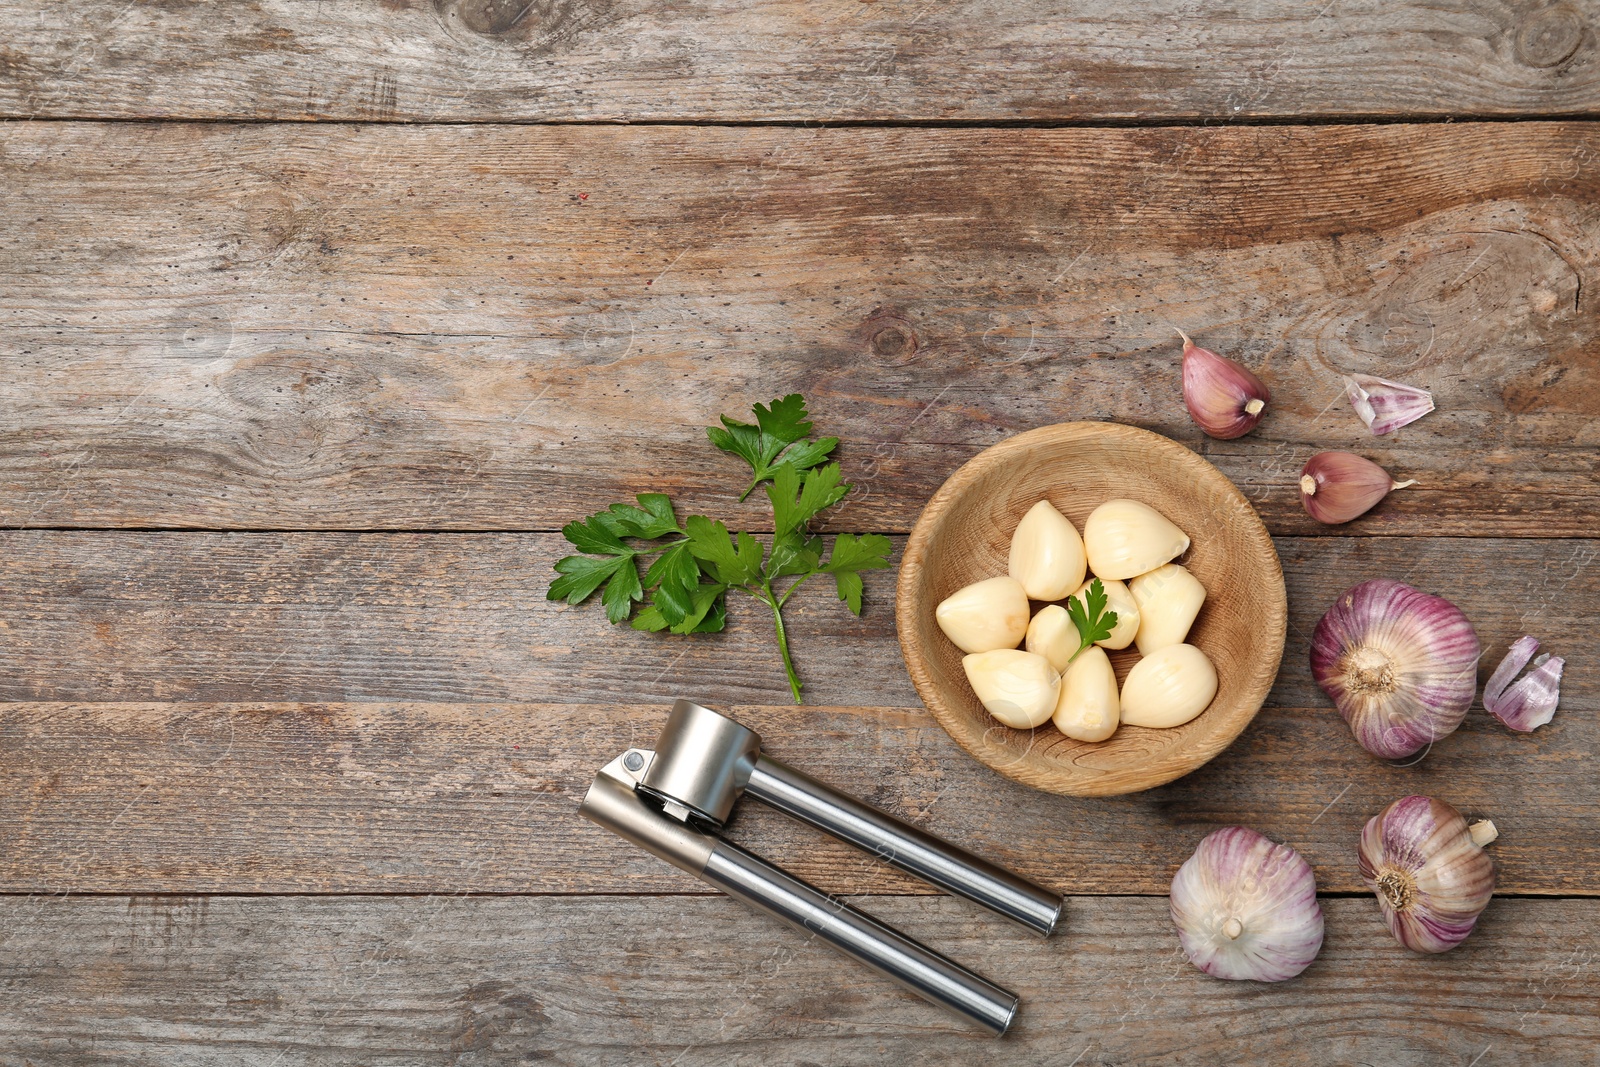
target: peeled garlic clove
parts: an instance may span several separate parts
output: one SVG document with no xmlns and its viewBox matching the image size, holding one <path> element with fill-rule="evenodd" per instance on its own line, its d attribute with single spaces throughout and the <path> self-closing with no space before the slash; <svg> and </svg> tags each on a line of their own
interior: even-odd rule
<svg viewBox="0 0 1600 1067">
<path fill-rule="evenodd" d="M 1111 650 L 1123 649 L 1133 642 L 1140 623 L 1138 607 L 1128 588 L 1123 582 L 1113 579 L 1099 579 L 1107 598 L 1107 610 L 1116 613 L 1116 622 L 1108 638 L 1095 642 L 1100 647 Z M 1086 597 L 1093 580 L 1083 583 L 1072 595 L 1072 599 L 1081 601 L 1087 609 Z"/>
<path fill-rule="evenodd" d="M 1114 497 L 1093 510 L 1086 523 L 1084 537 L 1089 569 L 1101 579 L 1125 580 L 1154 569 L 1180 555 L 1189 547 L 1190 541 L 1183 531 L 1154 509 L 1138 501 Z"/>
<path fill-rule="evenodd" d="M 1314 680 L 1335 703 L 1360 745 L 1376 756 L 1393 759 L 1408 757 L 1458 728 L 1474 700 L 1480 643 L 1468 619 L 1453 603 L 1393 580 L 1375 578 L 1346 590 L 1318 623 L 1310 643 L 1310 662 Z"/>
<path fill-rule="evenodd" d="M 1213 665 L 1203 652 L 1193 645 L 1177 644 L 1158 649 L 1135 663 L 1123 684 L 1121 695 L 1121 721 L 1126 724 L 1154 728 L 1176 727 L 1194 719 L 1210 704 L 1218 689 L 1218 679 Z"/>
<path fill-rule="evenodd" d="M 1096 742 L 1104 740 L 1114 732 L 1119 722 L 1120 702 L 1115 674 L 1106 652 L 1101 647 L 1091 646 L 1072 660 L 1062 677 L 1058 701 L 1052 717 L 1055 725 L 1062 733 L 1077 740 Z"/>
<path fill-rule="evenodd" d="M 1086 555 L 1083 541 L 1074 525 L 1047 500 L 1041 500 L 1026 513 L 1014 533 L 1010 544 L 1008 573 L 1019 582 L 1029 597 L 1036 600 L 1055 601 L 1063 599 L 1081 584 L 1086 572 Z"/>
<path fill-rule="evenodd" d="M 1365 374 L 1353 374 L 1344 377 L 1347 395 L 1353 409 L 1373 435 L 1383 435 L 1412 422 L 1434 410 L 1433 398 L 1427 390 Z"/>
<path fill-rule="evenodd" d="M 970 685 L 987 711 L 1005 725 L 1018 729 L 1032 729 L 1050 719 L 1058 703 L 1060 675 L 1043 656 L 1015 649 L 1001 649 L 963 657 L 963 666 Z"/>
<path fill-rule="evenodd" d="M 1207 975 L 1230 980 L 1284 981 L 1301 973 L 1317 956 L 1323 943 L 1324 919 L 1317 899 L 1314 875 L 1308 863 L 1290 846 L 1275 843 L 1247 827 L 1231 826 L 1209 833 L 1174 876 L 1170 892 L 1170 909 L 1186 957 Z"/>
<path fill-rule="evenodd" d="M 975 653 L 1004 648 L 1013 650 L 1022 641 L 1028 627 L 1030 610 L 1027 596 L 1019 582 L 1009 577 L 996 577 L 966 586 L 941 602 L 935 610 L 936 621 L 948 638 L 966 653 Z"/>
<path fill-rule="evenodd" d="M 1024 643 L 1024 650 L 1043 656 L 1057 671 L 1064 671 L 1081 646 L 1080 636 L 1067 611 L 1059 605 L 1052 604 L 1045 607 L 1035 614 L 1028 626 Z"/>
<path fill-rule="evenodd" d="M 1380 466 L 1352 453 L 1330 451 L 1314 455 L 1304 466 L 1299 482 L 1303 507 L 1311 517 L 1324 524 L 1338 524 L 1350 521 L 1371 509 L 1391 491 L 1416 484 L 1414 480 L 1395 482 Z"/>
<path fill-rule="evenodd" d="M 1185 403 L 1196 424 L 1211 437 L 1225 440 L 1238 438 L 1251 430 L 1259 423 L 1271 394 L 1267 386 L 1242 364 L 1197 346 L 1180 330 L 1183 341 L 1182 372 Z"/>
<path fill-rule="evenodd" d="M 1544 656 L 1535 662 L 1535 669 L 1513 685 L 1511 681 L 1538 649 L 1539 642 L 1531 636 L 1525 636 L 1513 644 L 1484 687 L 1483 706 L 1506 726 L 1519 732 L 1529 732 L 1551 721 L 1559 701 L 1559 685 L 1564 666 L 1563 658 Z"/>
<path fill-rule="evenodd" d="M 1140 654 L 1147 655 L 1166 646 L 1183 643 L 1206 597 L 1204 586 L 1183 566 L 1169 563 L 1132 579 L 1127 585 L 1139 609 L 1139 625 L 1135 640 Z"/>
<path fill-rule="evenodd" d="M 1496 876 L 1495 863 L 1482 848 L 1499 836 L 1493 824 L 1484 820 L 1469 827 L 1459 811 L 1448 803 L 1425 796 L 1409 796 L 1397 800 L 1367 823 L 1360 838 L 1358 854 L 1361 877 L 1375 894 L 1392 935 L 1404 946 L 1417 952 L 1438 953 L 1452 949 L 1469 935 L 1493 894 Z"/>
</svg>

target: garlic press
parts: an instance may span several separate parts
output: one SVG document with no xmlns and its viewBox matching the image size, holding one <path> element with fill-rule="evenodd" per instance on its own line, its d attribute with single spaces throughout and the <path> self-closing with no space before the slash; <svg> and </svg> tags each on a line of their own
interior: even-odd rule
<svg viewBox="0 0 1600 1067">
<path fill-rule="evenodd" d="M 976 902 L 1046 937 L 1055 930 L 1064 903 L 1061 896 L 874 808 L 760 752 L 760 735 L 729 717 L 682 698 L 675 703 L 652 750 L 630 748 L 598 771 L 580 807 L 580 814 L 744 903 L 828 944 L 933 1003 L 942 1006 L 998 1036 L 1010 1028 L 1018 1011 L 1019 997 L 719 835 L 740 796 L 748 796 L 849 843 L 934 886 Z"/>
</svg>

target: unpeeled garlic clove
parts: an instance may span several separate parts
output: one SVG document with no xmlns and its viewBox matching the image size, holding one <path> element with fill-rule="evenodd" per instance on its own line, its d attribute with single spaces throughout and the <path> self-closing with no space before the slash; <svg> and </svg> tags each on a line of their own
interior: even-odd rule
<svg viewBox="0 0 1600 1067">
<path fill-rule="evenodd" d="M 1238 438 L 1253 429 L 1262 418 L 1265 406 L 1270 399 L 1270 391 L 1262 381 L 1240 363 L 1198 346 L 1180 329 L 1183 342 L 1182 371 L 1185 404 L 1196 424 L 1211 437 L 1226 440 Z"/>
<path fill-rule="evenodd" d="M 1014 649 L 1023 639 L 1028 627 L 1030 610 L 1027 596 L 1019 582 L 1009 577 L 996 577 L 966 586 L 941 602 L 935 610 L 936 621 L 948 638 L 966 653 L 979 653 L 999 649 Z"/>
<path fill-rule="evenodd" d="M 1024 642 L 1024 650 L 1043 656 L 1057 671 L 1064 671 L 1081 646 L 1081 638 L 1067 611 L 1059 605 L 1051 604 L 1041 609 L 1029 623 Z"/>
<path fill-rule="evenodd" d="M 1123 684 L 1121 695 L 1121 721 L 1128 725 L 1156 728 L 1167 728 L 1179 726 L 1197 717 L 1211 702 L 1217 692 L 1218 682 L 1214 666 L 1202 651 L 1193 645 L 1177 644 L 1159 649 L 1135 663 Z"/>
<path fill-rule="evenodd" d="M 1119 580 L 1101 578 L 1101 584 L 1107 598 L 1107 609 L 1115 613 L 1117 620 L 1108 638 L 1095 642 L 1100 647 L 1111 650 L 1123 649 L 1133 642 L 1140 623 L 1139 609 L 1127 586 Z M 1072 598 L 1086 603 L 1086 595 L 1092 581 L 1082 584 L 1073 594 Z"/>
<path fill-rule="evenodd" d="M 1009 554 L 1009 575 L 1020 583 L 1029 597 L 1036 600 L 1055 601 L 1063 599 L 1082 583 L 1086 572 L 1086 555 L 1083 541 L 1074 525 L 1047 500 L 1040 500 L 1025 514 L 1012 537 Z"/>
<path fill-rule="evenodd" d="M 1058 701 L 1052 717 L 1055 726 L 1064 734 L 1075 739 L 1090 742 L 1104 741 L 1116 730 L 1120 717 L 1120 699 L 1114 670 L 1104 649 L 1092 645 L 1076 657 L 1062 676 Z"/>
<path fill-rule="evenodd" d="M 1166 646 L 1183 643 L 1206 597 L 1206 590 L 1196 577 L 1181 565 L 1169 563 L 1131 579 L 1128 588 L 1138 606 L 1139 624 L 1135 642 L 1141 654 L 1146 655 Z"/>
<path fill-rule="evenodd" d="M 1115 498 L 1103 503 L 1090 514 L 1085 527 L 1084 540 L 1089 568 L 1101 579 L 1125 580 L 1154 569 L 1182 554 L 1191 545 L 1188 536 L 1167 518 L 1146 504 L 1131 499 Z"/>
<path fill-rule="evenodd" d="M 962 662 L 969 684 L 987 711 L 1004 725 L 1019 729 L 1032 729 L 1050 719 L 1058 704 L 1060 675 L 1043 656 L 1015 649 L 1000 649 L 966 656 Z"/>
<path fill-rule="evenodd" d="M 1382 467 L 1360 456 L 1343 451 L 1328 451 L 1313 456 L 1304 466 L 1299 483 L 1303 507 L 1311 517 L 1325 524 L 1339 524 L 1353 520 L 1371 509 L 1391 491 L 1416 484 L 1414 480 L 1396 483 Z"/>
<path fill-rule="evenodd" d="M 1353 374 L 1344 377 L 1347 396 L 1356 414 L 1374 435 L 1383 435 L 1408 424 L 1435 410 L 1431 393 L 1420 388 L 1366 374 Z"/>
</svg>

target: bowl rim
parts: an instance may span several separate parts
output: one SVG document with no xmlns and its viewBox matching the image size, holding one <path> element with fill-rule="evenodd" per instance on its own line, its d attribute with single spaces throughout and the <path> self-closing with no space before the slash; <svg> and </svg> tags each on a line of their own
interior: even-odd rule
<svg viewBox="0 0 1600 1067">
<path fill-rule="evenodd" d="M 1112 421 L 1082 420 L 1047 425 L 1015 434 L 978 452 L 953 472 L 925 504 L 908 538 L 897 573 L 895 613 L 897 636 L 903 660 L 920 699 L 948 735 L 974 759 L 1010 779 L 1047 792 L 1078 797 L 1128 795 L 1164 785 L 1194 771 L 1227 749 L 1259 713 L 1278 675 L 1286 645 L 1287 627 L 1287 598 L 1280 557 L 1260 516 L 1231 479 L 1198 453 L 1179 442 L 1151 430 Z M 928 658 L 914 640 L 915 619 L 911 593 L 913 582 L 921 575 L 934 523 L 957 496 L 1013 455 L 1047 439 L 1080 438 L 1086 434 L 1123 438 L 1128 443 L 1155 450 L 1206 477 L 1218 479 L 1248 518 L 1245 532 L 1273 563 L 1270 579 L 1273 609 L 1262 637 L 1274 653 L 1246 680 L 1255 692 L 1253 706 L 1230 728 L 1158 765 L 1148 783 L 1133 788 L 1095 788 L 1101 776 L 1064 780 L 1064 774 L 1041 772 L 1019 761 L 997 764 L 972 745 L 957 726 L 967 717 L 947 704 L 930 674 Z"/>
</svg>

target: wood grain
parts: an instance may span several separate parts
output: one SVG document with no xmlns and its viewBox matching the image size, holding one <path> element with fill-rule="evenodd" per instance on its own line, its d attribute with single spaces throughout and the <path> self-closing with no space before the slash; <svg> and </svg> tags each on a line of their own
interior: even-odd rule
<svg viewBox="0 0 1600 1067">
<path fill-rule="evenodd" d="M 559 535 L 7 531 L 0 535 L 0 650 L 6 662 L 0 699 L 96 701 L 494 701 L 667 704 L 682 694 L 718 704 L 790 702 L 766 610 L 755 603 L 734 602 L 725 633 L 684 639 L 610 626 L 597 602 L 574 607 L 545 600 L 554 561 L 572 549 Z M 1600 709 L 1600 689 L 1585 665 L 1600 662 L 1600 645 L 1588 606 L 1600 599 L 1600 541 L 1403 538 L 1277 538 L 1290 604 L 1287 647 L 1269 703 L 1281 707 L 1322 707 L 1326 700 L 1309 675 L 1307 642 L 1316 622 L 1343 589 L 1371 577 L 1397 578 L 1455 601 L 1474 623 L 1486 649 L 1479 676 L 1485 678 L 1513 639 L 1530 632 L 1569 661 L 1562 706 L 1582 712 Z M 804 587 L 785 610 L 808 703 L 919 708 L 895 639 L 892 571 L 868 573 L 863 616 L 851 616 L 824 582 Z M 895 538 L 891 564 L 898 566 L 904 538 Z"/>
<path fill-rule="evenodd" d="M 897 0 L 806 5 L 698 0 L 663 7 L 615 0 L 388 0 L 384 2 L 268 0 L 234 8 L 219 19 L 205 5 L 89 3 L 32 5 L 6 0 L 0 18 L 8 27 L 0 106 L 11 117 L 334 119 L 374 121 L 1126 120 L 1581 114 L 1600 110 L 1592 2 L 1521 4 L 1475 0 L 1315 5 L 1278 0 L 1250 0 L 1220 10 L 1163 0 L 1138 0 L 1111 8 L 1094 2 L 929 5 Z"/>
<path fill-rule="evenodd" d="M 578 817 L 576 808 L 596 769 L 629 747 L 651 745 L 665 716 L 665 705 L 253 704 L 7 704 L 0 711 L 0 891 L 15 893 L 199 892 L 488 893 L 707 892 L 703 885 Z M 1028 789 L 972 761 L 921 709 L 786 707 L 732 708 L 764 737 L 764 750 L 866 800 L 1066 893 L 1164 894 L 1177 867 L 1206 833 L 1222 825 L 1248 824 L 1302 851 L 1327 892 L 1361 892 L 1354 847 L 1364 821 L 1400 795 L 1430 793 L 1497 824 L 1501 893 L 1595 895 L 1600 856 L 1600 791 L 1590 766 L 1597 735 L 1593 713 L 1567 707 L 1535 735 L 1515 736 L 1479 711 L 1416 766 L 1398 768 L 1365 755 L 1331 708 L 1266 708 L 1227 752 L 1189 776 L 1149 792 L 1111 799 L 1066 798 Z M 928 888 L 802 825 L 747 801 L 738 810 L 730 836 L 835 893 L 919 893 Z"/>
<path fill-rule="evenodd" d="M 1576 536 L 1599 529 L 1600 359 L 1585 288 L 1600 256 L 1600 133 L 1583 124 L 1024 130 L 323 126 L 20 122 L 0 129 L 0 396 L 0 524 L 18 526 L 547 530 L 641 489 L 669 489 L 688 506 L 757 524 L 761 510 L 733 508 L 734 462 L 706 445 L 701 427 L 786 391 L 803 388 L 859 488 L 830 524 L 903 533 L 941 480 L 979 449 L 1020 430 L 1069 419 L 1113 419 L 1157 430 L 1201 450 L 1247 493 L 1276 533 L 1327 533 L 1302 513 L 1294 485 L 1301 464 L 1321 448 L 1353 448 L 1420 482 L 1337 534 Z M 1260 430 L 1236 442 L 1213 442 L 1194 431 L 1180 403 L 1174 324 L 1258 370 L 1275 392 Z M 1341 400 L 1341 371 L 1380 372 L 1434 389 L 1439 411 L 1385 439 L 1370 438 Z M 136 5 L 128 20 L 180 17 Z"/>
<path fill-rule="evenodd" d="M 1206 978 L 1181 958 L 1163 899 L 1070 899 L 1063 931 L 1046 944 L 978 916 L 970 904 L 944 899 L 871 900 L 871 911 L 1020 994 L 1023 1004 L 1015 1031 L 997 1043 L 835 954 L 726 899 L 111 897 L 0 899 L 0 1056 L 15 1063 L 204 1065 L 218 1062 L 277 1067 L 347 1063 L 433 1067 L 543 1063 L 698 1065 L 943 1063 L 947 1064 L 1208 1065 L 1218 1063 L 1437 1065 L 1582 1064 L 1591 1062 L 1600 1034 L 1595 931 L 1600 901 L 1498 899 L 1464 946 L 1440 958 L 1411 955 L 1390 940 L 1369 900 L 1325 899 L 1326 942 L 1318 961 L 1297 980 L 1270 986 Z"/>
</svg>

